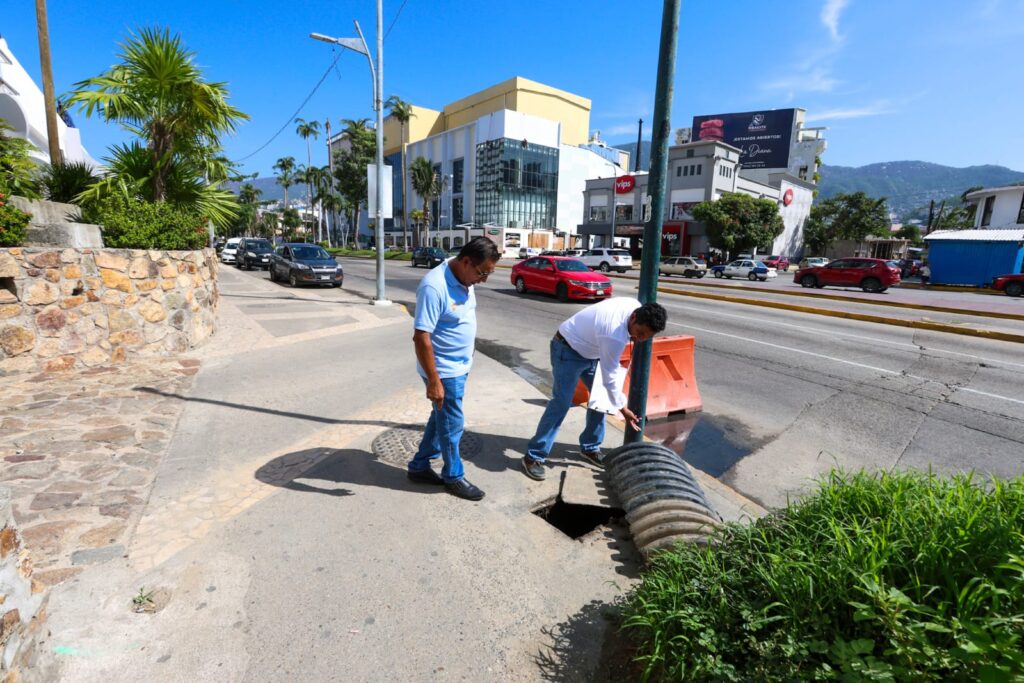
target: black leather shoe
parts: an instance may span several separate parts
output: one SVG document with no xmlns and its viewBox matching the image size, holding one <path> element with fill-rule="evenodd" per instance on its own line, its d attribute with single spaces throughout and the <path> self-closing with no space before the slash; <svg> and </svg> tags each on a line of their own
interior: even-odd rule
<svg viewBox="0 0 1024 683">
<path fill-rule="evenodd" d="M 447 491 L 457 497 L 473 501 L 477 501 L 483 498 L 485 494 L 481 489 L 473 485 L 463 478 L 456 481 L 444 484 Z"/>
<path fill-rule="evenodd" d="M 442 477 L 432 469 L 428 469 L 421 471 L 407 471 L 408 480 L 418 483 L 437 485 L 444 485 L 445 483 Z"/>
</svg>

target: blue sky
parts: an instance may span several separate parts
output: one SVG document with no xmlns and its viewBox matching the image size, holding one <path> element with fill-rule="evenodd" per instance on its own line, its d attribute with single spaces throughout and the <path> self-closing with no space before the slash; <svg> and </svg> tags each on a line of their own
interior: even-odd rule
<svg viewBox="0 0 1024 683">
<path fill-rule="evenodd" d="M 1024 43 L 1024 0 L 788 0 L 784 2 L 683 0 L 672 116 L 673 128 L 688 125 L 692 115 L 798 106 L 807 109 L 811 125 L 828 126 L 825 164 L 852 165 L 910 159 L 960 166 L 992 163 L 1024 171 L 1024 136 L 1019 128 L 1024 109 L 1019 46 Z M 559 0 L 517 4 L 472 0 L 385 0 L 385 92 L 433 109 L 518 74 L 592 99 L 591 127 L 612 143 L 635 141 L 637 118 L 643 117 L 648 132 L 653 105 L 661 5 L 654 1 Z M 358 19 L 372 47 L 375 28 L 374 0 L 284 2 L 264 0 L 105 1 L 48 0 L 56 90 L 67 91 L 74 82 L 100 73 L 115 61 L 117 46 L 134 27 L 159 24 L 181 34 L 210 79 L 229 82 L 233 103 L 252 117 L 225 146 L 235 160 L 256 151 L 284 124 L 328 68 L 334 56 L 331 46 L 306 38 L 310 31 L 345 37 L 355 35 L 351 20 Z M 347 51 L 299 115 L 309 119 L 372 118 L 369 75 L 364 56 Z M 1 32 L 24 67 L 40 82 L 33 2 L 6 2 Z M 265 149 L 246 160 L 243 170 L 268 175 L 275 158 L 291 154 L 304 163 L 305 145 L 291 125 Z M 124 136 L 117 128 L 76 115 L 86 145 L 97 158 Z M 323 145 L 317 145 L 313 163 L 327 163 Z"/>
</svg>

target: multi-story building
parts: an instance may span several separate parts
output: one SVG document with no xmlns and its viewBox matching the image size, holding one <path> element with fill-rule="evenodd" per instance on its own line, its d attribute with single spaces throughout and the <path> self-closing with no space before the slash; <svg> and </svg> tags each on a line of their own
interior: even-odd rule
<svg viewBox="0 0 1024 683">
<path fill-rule="evenodd" d="M 1013 185 L 1003 187 L 987 188 L 971 192 L 965 197 L 966 201 L 976 205 L 974 229 L 1024 229 L 1024 185 Z"/>
<path fill-rule="evenodd" d="M 393 179 L 393 219 L 385 221 L 386 244 L 402 244 L 404 209 L 420 208 L 423 200 L 415 194 L 407 174 L 406 187 L 402 188 L 401 159 L 403 147 L 407 166 L 419 156 L 429 160 L 442 182 L 442 195 L 431 199 L 431 242 L 449 248 L 459 246 L 473 227 L 501 228 L 508 249 L 535 244 L 572 245 L 579 216 L 583 211 L 583 193 L 587 178 L 623 173 L 629 158 L 618 150 L 610 153 L 589 136 L 590 100 L 518 76 L 446 105 L 441 111 L 413 105 L 412 116 L 404 127 L 391 115 L 384 121 L 385 163 L 391 166 Z M 364 219 L 360 229 L 368 235 Z"/>
<path fill-rule="evenodd" d="M 704 226 L 694 220 L 689 211 L 697 203 L 719 199 L 725 192 L 737 192 L 778 201 L 785 228 L 771 246 L 771 252 L 797 257 L 802 250 L 803 231 L 813 200 L 814 184 L 784 172 L 768 174 L 765 182 L 750 177 L 740 164 L 741 149 L 719 141 L 705 141 L 677 145 L 669 148 L 667 191 L 661 252 L 665 255 L 694 255 L 711 252 Z M 578 226 L 578 232 L 588 247 L 628 243 L 635 251 L 642 235 L 649 173 L 642 172 L 587 180 L 584 204 L 583 223 Z"/>
</svg>

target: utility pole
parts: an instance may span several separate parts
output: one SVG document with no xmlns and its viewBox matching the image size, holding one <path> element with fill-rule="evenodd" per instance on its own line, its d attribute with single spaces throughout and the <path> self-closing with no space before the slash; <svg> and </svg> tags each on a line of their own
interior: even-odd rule
<svg viewBox="0 0 1024 683">
<path fill-rule="evenodd" d="M 376 297 L 372 303 L 376 305 L 391 305 L 385 294 L 385 281 L 383 207 L 384 196 L 383 133 L 383 15 L 382 0 L 376 0 L 377 21 L 376 32 L 376 62 L 374 104 L 376 112 L 376 212 L 375 232 L 376 254 Z"/>
<path fill-rule="evenodd" d="M 329 171 L 330 177 L 330 186 L 331 193 L 333 196 L 335 184 L 333 156 L 331 145 L 331 126 L 329 116 L 325 121 L 326 141 Z M 331 205 L 331 219 L 328 225 L 327 235 L 327 239 L 329 246 L 333 246 L 332 237 L 332 233 L 335 229 L 336 223 L 336 212 L 334 206 L 334 201 L 332 196 Z"/>
<path fill-rule="evenodd" d="M 654 302 L 657 297 L 657 284 L 668 169 L 668 149 L 679 16 L 680 0 L 664 0 L 657 78 L 648 189 L 651 197 L 651 211 L 644 227 L 644 239 L 639 286 L 639 299 L 641 303 Z M 652 339 L 634 345 L 628 406 L 639 418 L 639 431 L 627 426 L 624 443 L 642 442 L 646 418 L 646 408 L 652 350 Z"/>
<path fill-rule="evenodd" d="M 643 119 L 641 118 L 638 122 L 638 135 L 636 149 L 636 156 L 634 162 L 634 173 L 640 172 L 641 162 L 641 147 L 642 141 Z"/>
<path fill-rule="evenodd" d="M 44 96 L 45 113 L 50 161 L 53 166 L 59 166 L 62 162 L 56 108 L 49 39 L 46 0 L 36 0 L 35 4 L 36 8 L 37 28 Z"/>
</svg>

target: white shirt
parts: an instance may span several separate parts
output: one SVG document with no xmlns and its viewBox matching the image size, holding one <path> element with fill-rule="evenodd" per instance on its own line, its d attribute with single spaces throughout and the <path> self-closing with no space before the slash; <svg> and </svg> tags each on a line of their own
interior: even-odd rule
<svg viewBox="0 0 1024 683">
<path fill-rule="evenodd" d="M 627 370 L 620 365 L 620 357 L 629 341 L 628 321 L 633 312 L 641 306 L 638 300 L 628 297 L 610 298 L 585 308 L 561 324 L 558 331 L 569 345 L 581 356 L 588 359 L 597 359 L 602 367 L 605 387 L 613 405 L 617 410 L 627 405 L 627 399 L 621 390 Z"/>
</svg>

